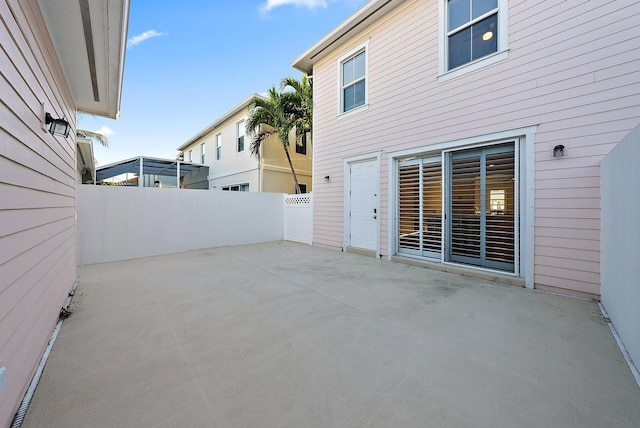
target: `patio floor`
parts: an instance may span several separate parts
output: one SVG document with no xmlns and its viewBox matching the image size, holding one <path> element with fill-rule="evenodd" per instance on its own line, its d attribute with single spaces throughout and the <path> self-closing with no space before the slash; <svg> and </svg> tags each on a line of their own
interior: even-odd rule
<svg viewBox="0 0 640 428">
<path fill-rule="evenodd" d="M 171 427 L 619 427 L 640 426 L 640 390 L 595 303 L 467 277 L 288 242 L 217 248 L 78 268 L 80 282 L 73 304 L 79 307 L 64 323 L 26 417 L 23 427 L 110 427 L 114 426 Z"/>
</svg>

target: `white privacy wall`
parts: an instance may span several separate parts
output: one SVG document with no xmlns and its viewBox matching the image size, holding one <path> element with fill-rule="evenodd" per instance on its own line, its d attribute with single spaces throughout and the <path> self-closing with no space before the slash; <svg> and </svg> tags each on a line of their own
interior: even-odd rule
<svg viewBox="0 0 640 428">
<path fill-rule="evenodd" d="M 275 193 L 236 192 L 104 186 L 78 185 L 77 190 L 77 203 L 78 265 L 129 259 L 220 246 L 265 242 L 283 239 L 283 195 Z"/>
<path fill-rule="evenodd" d="M 601 161 L 602 214 L 601 239 L 601 300 L 636 366 L 640 368 L 640 292 L 640 277 L 638 273 L 640 257 L 640 230 L 638 214 L 640 210 L 640 173 L 638 169 L 640 162 L 640 126 L 638 126 Z"/>
</svg>

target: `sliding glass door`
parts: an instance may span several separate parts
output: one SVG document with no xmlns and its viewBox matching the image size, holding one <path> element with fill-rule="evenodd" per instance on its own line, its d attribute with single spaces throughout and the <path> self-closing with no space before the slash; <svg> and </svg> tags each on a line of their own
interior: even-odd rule
<svg viewBox="0 0 640 428">
<path fill-rule="evenodd" d="M 400 253 L 412 254 L 432 258 L 441 258 L 442 246 L 442 166 L 440 157 L 431 157 L 401 162 L 399 166 L 398 219 L 398 248 Z"/>
<path fill-rule="evenodd" d="M 509 144 L 450 153 L 449 169 L 448 174 L 450 184 L 447 189 L 449 202 L 447 227 L 448 233 L 448 260 L 467 264 L 508 271 L 514 271 L 515 262 L 516 188 L 514 144 Z"/>
<path fill-rule="evenodd" d="M 515 142 L 465 150 L 452 151 L 434 156 L 401 160 L 398 164 L 397 222 L 397 243 L 398 253 L 512 272 L 517 262 L 518 202 Z"/>
</svg>

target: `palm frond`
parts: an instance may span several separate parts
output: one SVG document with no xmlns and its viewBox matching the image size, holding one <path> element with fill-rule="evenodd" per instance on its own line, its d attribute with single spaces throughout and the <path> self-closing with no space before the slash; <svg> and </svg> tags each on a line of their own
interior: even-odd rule
<svg viewBox="0 0 640 428">
<path fill-rule="evenodd" d="M 299 94 L 295 91 L 279 91 L 273 86 L 267 91 L 267 98 L 255 98 L 249 104 L 248 108 L 249 112 L 245 124 L 245 132 L 251 139 L 250 150 L 252 155 L 259 159 L 261 148 L 269 135 L 276 134 L 281 143 L 286 155 L 292 174 L 297 192 L 299 192 L 298 180 L 289 153 L 289 137 L 299 118 L 305 115 L 301 107 L 302 103 Z"/>
<path fill-rule="evenodd" d="M 250 154 L 260 160 L 260 154 L 262 145 L 270 134 L 266 132 L 257 132 L 251 140 L 250 147 Z"/>
<path fill-rule="evenodd" d="M 280 83 L 282 91 L 290 87 L 290 91 L 283 92 L 283 103 L 286 109 L 286 113 L 291 116 L 291 120 L 296 133 L 296 140 L 297 144 L 301 144 L 303 136 L 312 132 L 313 114 L 313 80 L 303 74 L 299 80 L 292 77 L 283 78 Z"/>
<path fill-rule="evenodd" d="M 108 137 L 102 134 L 95 132 L 86 130 L 78 129 L 76 131 L 76 135 L 80 135 L 85 137 L 99 142 L 103 147 L 107 147 L 109 146 L 109 142 Z"/>
</svg>

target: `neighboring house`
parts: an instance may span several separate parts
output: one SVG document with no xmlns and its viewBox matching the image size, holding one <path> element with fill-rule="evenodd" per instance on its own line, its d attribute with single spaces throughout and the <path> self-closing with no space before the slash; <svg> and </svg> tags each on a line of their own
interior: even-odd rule
<svg viewBox="0 0 640 428">
<path fill-rule="evenodd" d="M 184 153 L 184 160 L 188 162 L 198 162 L 209 166 L 209 189 L 216 190 L 264 192 L 295 193 L 295 185 L 287 159 L 281 143 L 275 135 L 270 136 L 262 146 L 260 159 L 251 156 L 250 149 L 251 140 L 245 134 L 245 122 L 248 115 L 248 105 L 254 98 L 264 98 L 257 94 L 253 94 L 176 149 Z M 312 191 L 311 166 L 311 144 L 305 141 L 303 145 L 297 145 L 292 135 L 289 149 L 291 158 L 302 192 L 306 193 Z"/>
<path fill-rule="evenodd" d="M 592 298 L 600 296 L 600 160 L 640 122 L 640 2 L 631 0 L 606 1 L 570 1 L 372 0 L 291 63 L 314 79 L 314 243 L 326 246 L 363 249 L 382 256 L 425 262 L 441 269 L 456 269 L 464 273 L 478 272 L 530 287 Z"/>
<path fill-rule="evenodd" d="M 129 6 L 129 0 L 90 1 L 42 0 L 0 0 L 0 43 L 2 84 L 0 110 L 0 251 L 0 369 L 7 369 L 0 377 L 0 426 L 9 426 L 27 389 L 58 320 L 60 311 L 76 281 L 76 167 L 78 163 L 75 130 L 76 110 L 116 119 L 120 106 Z M 71 129 L 67 137 L 48 133 L 46 112 L 55 119 L 63 118 L 70 122 Z"/>
</svg>

